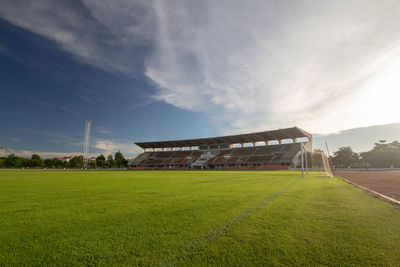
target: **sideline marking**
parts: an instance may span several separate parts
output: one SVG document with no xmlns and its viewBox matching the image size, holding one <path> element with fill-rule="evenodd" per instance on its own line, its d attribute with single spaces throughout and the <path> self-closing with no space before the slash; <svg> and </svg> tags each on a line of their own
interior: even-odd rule
<svg viewBox="0 0 400 267">
<path fill-rule="evenodd" d="M 238 223 L 253 213 L 258 209 L 263 206 L 270 201 L 278 197 L 277 196 L 285 191 L 291 186 L 295 184 L 303 178 L 300 176 L 297 180 L 285 186 L 276 192 L 269 196 L 265 198 L 248 209 L 241 212 L 237 215 L 229 219 L 222 224 L 204 234 L 195 240 L 191 242 L 183 248 L 176 254 L 171 254 L 167 257 L 162 260 L 160 264 L 162 266 L 168 266 L 175 265 L 183 263 L 186 258 L 193 252 L 201 249 L 206 246 L 207 243 L 213 240 L 222 235 L 234 225 Z"/>
<path fill-rule="evenodd" d="M 346 182 L 365 191 L 366 191 L 377 197 L 384 198 L 381 200 L 385 200 L 388 202 L 396 205 L 400 205 L 400 201 L 397 200 L 388 196 L 384 195 L 366 187 L 360 185 L 344 178 L 336 175 L 333 176 L 340 178 Z"/>
</svg>

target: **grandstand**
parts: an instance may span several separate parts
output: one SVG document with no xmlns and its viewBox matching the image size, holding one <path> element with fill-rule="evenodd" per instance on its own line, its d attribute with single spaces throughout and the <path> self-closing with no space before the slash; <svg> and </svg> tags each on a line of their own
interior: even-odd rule
<svg viewBox="0 0 400 267">
<path fill-rule="evenodd" d="M 275 169 L 286 169 L 299 166 L 302 147 L 307 151 L 311 151 L 312 143 L 312 136 L 307 132 L 297 127 L 283 129 L 218 137 L 183 140 L 167 141 L 141 142 L 134 143 L 144 150 L 142 153 L 128 163 L 129 169 Z"/>
</svg>

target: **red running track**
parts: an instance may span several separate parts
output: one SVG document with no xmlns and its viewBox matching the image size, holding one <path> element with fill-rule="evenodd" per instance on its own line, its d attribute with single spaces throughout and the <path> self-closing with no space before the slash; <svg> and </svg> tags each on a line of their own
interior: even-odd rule
<svg viewBox="0 0 400 267">
<path fill-rule="evenodd" d="M 400 201 L 400 171 L 391 171 L 333 171 L 333 175 L 344 178 L 354 183 L 365 187 L 394 199 Z"/>
</svg>

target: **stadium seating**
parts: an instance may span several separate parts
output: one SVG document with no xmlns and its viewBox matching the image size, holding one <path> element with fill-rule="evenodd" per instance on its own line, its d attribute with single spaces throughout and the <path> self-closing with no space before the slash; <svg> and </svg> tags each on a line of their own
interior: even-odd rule
<svg viewBox="0 0 400 267">
<path fill-rule="evenodd" d="M 254 168 L 258 169 L 262 168 L 275 169 L 287 168 L 291 164 L 298 154 L 300 150 L 300 144 L 296 143 L 287 144 L 263 146 L 248 147 L 227 149 L 216 152 L 208 152 L 196 150 L 190 151 L 168 151 L 146 152 L 141 154 L 129 163 L 130 167 L 140 169 L 147 168 L 154 169 L 161 168 L 165 169 L 178 168 L 183 168 L 188 169 L 193 167 L 193 165 L 198 164 L 210 168 Z"/>
<path fill-rule="evenodd" d="M 233 148 L 232 150 L 232 154 L 235 156 L 242 156 L 251 155 L 256 151 L 257 147 L 244 147 L 242 148 Z"/>
<path fill-rule="evenodd" d="M 215 168 L 222 169 L 285 169 L 298 166 L 302 146 L 305 151 L 312 151 L 312 135 L 309 133 L 297 127 L 243 134 L 193 139 L 164 141 L 138 142 L 134 143 L 145 151 L 127 164 L 129 168 L 136 169 L 205 169 L 203 168 L 211 169 Z M 260 144 L 260 142 L 264 142 L 268 144 L 272 142 L 280 144 L 272 145 L 238 147 L 232 148 L 235 144 Z M 190 148 L 193 150 L 183 150 L 173 151 L 176 147 Z M 299 139 L 303 137 L 304 143 L 296 143 Z M 295 143 L 285 143 L 290 139 Z"/>
</svg>

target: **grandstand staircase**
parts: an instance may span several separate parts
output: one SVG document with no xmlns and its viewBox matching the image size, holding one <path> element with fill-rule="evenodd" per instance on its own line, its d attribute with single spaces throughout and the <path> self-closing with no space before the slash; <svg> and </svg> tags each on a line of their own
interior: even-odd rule
<svg viewBox="0 0 400 267">
<path fill-rule="evenodd" d="M 191 167 L 192 169 L 197 168 L 203 169 L 208 167 L 208 165 L 206 163 L 210 160 L 216 157 L 218 153 L 218 150 L 217 152 L 213 152 L 209 151 L 210 152 L 204 152 L 196 161 L 191 164 Z"/>
</svg>

